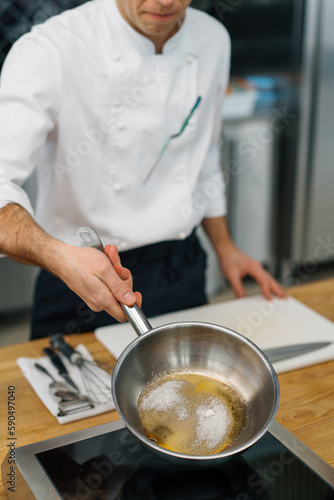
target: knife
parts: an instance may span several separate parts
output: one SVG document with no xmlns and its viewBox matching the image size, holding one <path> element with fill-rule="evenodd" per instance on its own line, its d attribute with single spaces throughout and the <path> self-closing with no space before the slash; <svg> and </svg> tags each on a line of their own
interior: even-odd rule
<svg viewBox="0 0 334 500">
<path fill-rule="evenodd" d="M 268 349 L 263 349 L 264 354 L 267 356 L 271 363 L 272 363 L 287 359 L 297 356 L 305 354 L 328 346 L 332 344 L 332 342 L 318 342 L 314 343 L 304 343 L 285 346 L 272 348 Z"/>
<path fill-rule="evenodd" d="M 53 349 L 49 348 L 44 348 L 43 350 L 44 352 L 49 358 L 55 367 L 58 371 L 59 375 L 78 392 L 79 392 L 79 390 L 77 386 L 74 382 L 69 375 L 67 370 L 62 361 L 60 357 Z"/>
</svg>

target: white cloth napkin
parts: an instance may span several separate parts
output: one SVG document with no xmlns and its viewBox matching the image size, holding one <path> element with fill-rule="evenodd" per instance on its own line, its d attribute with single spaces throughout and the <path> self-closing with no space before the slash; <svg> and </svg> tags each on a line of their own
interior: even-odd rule
<svg viewBox="0 0 334 500">
<path fill-rule="evenodd" d="M 64 424 L 116 409 L 111 394 L 111 377 L 107 372 L 103 373 L 103 378 L 110 388 L 110 398 L 108 402 L 101 404 L 94 404 L 94 408 L 82 409 L 64 416 L 58 416 L 59 410 L 58 405 L 59 403 L 50 391 L 49 386 L 52 381 L 50 377 L 42 372 L 34 366 L 36 362 L 43 366 L 57 381 L 66 383 L 62 378 L 47 356 L 37 359 L 33 358 L 21 357 L 17 359 L 17 363 L 25 377 L 38 396 L 50 412 L 51 414 L 55 416 L 60 424 Z M 80 369 L 76 366 L 70 363 L 70 361 L 61 354 L 59 354 L 71 378 L 80 390 L 80 394 L 90 396 L 86 392 Z M 81 344 L 75 348 L 85 359 L 91 360 L 93 359 L 86 347 Z M 73 390 L 70 385 L 68 390 Z"/>
</svg>

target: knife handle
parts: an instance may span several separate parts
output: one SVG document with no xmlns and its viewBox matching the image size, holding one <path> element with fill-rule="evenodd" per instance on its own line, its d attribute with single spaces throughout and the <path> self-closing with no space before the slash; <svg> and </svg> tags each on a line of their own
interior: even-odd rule
<svg viewBox="0 0 334 500">
<path fill-rule="evenodd" d="M 57 349 L 58 350 L 68 359 L 74 364 L 80 366 L 81 366 L 82 362 L 81 363 L 82 358 L 79 352 L 74 349 L 68 344 L 65 341 L 62 334 L 60 333 L 55 333 L 57 334 L 52 334 L 50 341 L 53 348 Z"/>
<path fill-rule="evenodd" d="M 46 354 L 60 374 L 68 374 L 68 372 L 61 359 L 59 356 L 53 349 L 47 347 L 42 350 Z"/>
</svg>

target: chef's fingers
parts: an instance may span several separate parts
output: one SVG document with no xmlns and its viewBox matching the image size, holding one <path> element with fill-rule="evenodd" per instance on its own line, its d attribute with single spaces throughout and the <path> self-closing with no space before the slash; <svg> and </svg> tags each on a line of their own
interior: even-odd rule
<svg viewBox="0 0 334 500">
<path fill-rule="evenodd" d="M 121 322 L 126 322 L 127 318 L 121 306 L 119 301 L 115 298 L 114 294 L 109 290 L 109 293 L 105 300 L 106 306 L 105 304 L 104 310 L 118 321 Z M 140 292 L 134 292 L 135 298 L 134 306 L 135 302 L 141 308 L 142 301 L 142 297 Z"/>
<path fill-rule="evenodd" d="M 242 280 L 242 278 L 238 272 L 231 272 L 227 277 L 229 281 L 233 291 L 236 297 L 239 298 L 245 297 L 246 294 L 244 286 Z"/>
<path fill-rule="evenodd" d="M 97 286 L 98 291 L 95 296 L 91 298 L 90 302 L 87 302 L 88 305 L 93 311 L 98 312 L 103 310 L 105 311 L 118 321 L 122 322 L 126 321 L 126 317 L 120 304 L 122 303 L 126 303 L 126 305 L 131 306 L 137 302 L 138 298 L 136 294 L 131 291 L 133 299 L 129 301 L 119 299 L 116 296 L 117 293 L 122 293 L 121 288 L 116 292 L 113 284 L 113 291 L 111 288 L 110 281 L 108 285 L 103 281 L 103 287 L 101 287 L 101 280 L 98 276 L 97 278 L 100 282 Z M 119 277 L 118 279 L 122 281 Z"/>
<path fill-rule="evenodd" d="M 141 308 L 142 304 L 142 294 L 140 292 L 136 291 L 137 292 L 134 292 L 136 296 L 136 301 L 137 305 Z"/>
<path fill-rule="evenodd" d="M 131 288 L 132 286 L 132 276 L 131 272 L 120 264 L 114 264 L 114 269 L 117 273 L 120 278 L 124 280 L 130 280 L 131 282 Z M 141 307 L 142 301 L 142 296 L 140 292 L 136 291 L 134 293 L 136 297 L 136 302 L 139 307 Z"/>
<path fill-rule="evenodd" d="M 272 299 L 270 287 L 269 282 L 267 279 L 260 279 L 256 280 L 259 284 L 261 288 L 262 292 L 263 295 L 266 300 L 270 300 Z"/>
<path fill-rule="evenodd" d="M 132 275 L 129 269 L 128 269 L 124 267 L 120 264 L 116 264 L 112 267 L 114 267 L 114 269 L 120 278 L 125 281 L 130 279 L 131 283 L 131 287 L 132 286 Z"/>
<path fill-rule="evenodd" d="M 122 322 L 126 322 L 127 318 L 119 302 L 111 291 L 109 291 L 109 294 L 105 301 L 107 305 L 103 308 L 107 313 L 114 317 L 117 321 Z M 142 296 L 140 292 L 134 292 L 135 302 L 131 305 L 137 304 L 141 308 L 142 300 Z"/>
<path fill-rule="evenodd" d="M 131 279 L 131 287 L 132 285 L 132 275 L 130 270 L 122 266 L 120 258 L 117 247 L 114 245 L 106 245 L 104 250 L 106 254 L 109 258 L 114 268 L 118 275 L 122 280 L 126 280 Z M 137 298 L 136 302 L 140 308 L 141 307 L 142 301 L 142 296 L 140 292 L 134 292 Z"/>
<path fill-rule="evenodd" d="M 104 252 L 108 257 L 113 265 L 120 264 L 121 264 L 121 262 L 117 247 L 114 245 L 106 245 L 104 248 Z"/>
<path fill-rule="evenodd" d="M 287 298 L 287 294 L 284 289 L 274 278 L 270 277 L 270 287 L 271 293 L 278 297 L 283 299 Z"/>
<path fill-rule="evenodd" d="M 129 285 L 132 289 L 132 275 L 130 271 L 126 268 L 122 266 L 120 258 L 117 247 L 114 245 L 106 245 L 104 249 L 104 253 L 106 254 L 113 265 L 113 267 L 118 276 L 124 281 L 127 281 Z M 123 312 L 123 309 L 119 306 L 118 301 L 114 301 L 113 297 L 109 297 L 109 304 L 105 310 L 109 313 L 113 315 L 118 321 L 124 321 L 127 319 Z M 142 296 L 139 291 L 134 293 L 136 299 L 134 303 L 141 307 L 142 301 Z M 130 306 L 135 305 L 121 300 L 119 301 L 123 303 Z M 118 310 L 115 314 L 115 307 Z"/>
<path fill-rule="evenodd" d="M 278 282 L 259 264 L 253 268 L 250 276 L 255 279 L 260 286 L 264 297 L 268 300 L 272 300 L 272 296 L 273 294 L 280 298 L 286 298 L 286 294 L 284 290 Z"/>
<path fill-rule="evenodd" d="M 121 278 L 116 271 L 113 266 L 109 266 L 109 269 L 106 269 L 103 273 L 97 272 L 95 274 L 109 289 L 113 296 L 120 302 L 126 305 L 133 306 L 136 302 L 136 297 L 132 289 L 132 280 L 131 273 L 126 269 L 124 269 L 124 273 L 128 274 L 128 278 L 124 279 Z"/>
</svg>

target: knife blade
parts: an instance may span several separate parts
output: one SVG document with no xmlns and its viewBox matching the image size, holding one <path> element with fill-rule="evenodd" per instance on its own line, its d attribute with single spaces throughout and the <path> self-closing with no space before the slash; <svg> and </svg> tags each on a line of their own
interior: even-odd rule
<svg viewBox="0 0 334 500">
<path fill-rule="evenodd" d="M 75 383 L 71 378 L 68 373 L 68 372 L 59 355 L 51 348 L 48 348 L 48 347 L 43 349 L 44 353 L 46 354 L 53 364 L 58 371 L 59 375 L 79 393 L 79 389 Z"/>
<path fill-rule="evenodd" d="M 318 342 L 314 343 L 304 343 L 285 346 L 271 348 L 269 349 L 263 349 L 264 354 L 267 356 L 271 363 L 280 361 L 305 354 L 328 346 L 332 344 L 332 342 Z"/>
</svg>

